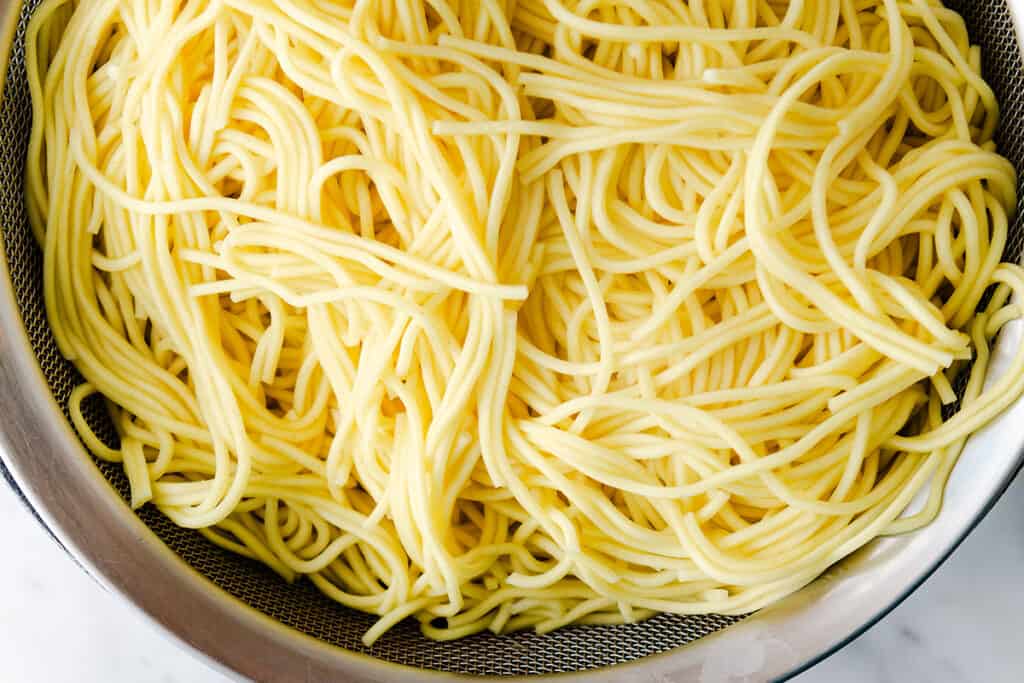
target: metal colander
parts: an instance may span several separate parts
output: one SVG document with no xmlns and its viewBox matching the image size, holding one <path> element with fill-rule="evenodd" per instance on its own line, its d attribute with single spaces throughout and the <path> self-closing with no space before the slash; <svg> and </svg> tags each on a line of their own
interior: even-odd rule
<svg viewBox="0 0 1024 683">
<path fill-rule="evenodd" d="M 787 675 L 825 654 L 898 602 L 951 550 L 998 495 L 1019 464 L 1024 429 L 1011 413 L 1003 417 L 991 438 L 992 429 L 974 439 L 957 471 L 971 465 L 973 452 L 988 458 L 989 475 L 958 497 L 955 478 L 941 519 L 913 539 L 889 539 L 873 544 L 794 597 L 710 638 L 704 638 L 739 622 L 741 618 L 713 615 L 682 617 L 665 614 L 635 625 L 566 628 L 544 636 L 526 632 L 501 637 L 485 633 L 444 644 L 425 639 L 412 619 L 397 626 L 369 649 L 359 640 L 375 619 L 332 602 L 305 579 L 289 585 L 264 566 L 223 550 L 192 531 L 178 528 L 150 504 L 136 514 L 151 534 L 129 518 L 128 485 L 119 465 L 91 463 L 68 428 L 65 403 L 81 377 L 59 354 L 43 310 L 41 254 L 29 228 L 23 201 L 23 172 L 31 115 L 24 61 L 24 29 L 39 0 L 0 0 L 4 29 L 0 52 L 9 45 L 9 59 L 0 112 L 0 219 L 8 280 L 0 278 L 0 331 L 0 419 L 7 447 L 8 482 L 24 491 L 32 507 L 60 542 L 102 581 L 118 589 L 180 637 L 237 670 L 262 680 L 396 680 L 415 674 L 349 653 L 361 653 L 393 664 L 455 674 L 516 676 L 592 670 L 646 658 L 644 663 L 617 669 L 609 680 L 676 681 L 732 675 L 753 680 Z M 1024 170 L 1024 75 L 1011 12 L 1003 0 L 949 0 L 946 4 L 963 14 L 973 40 L 983 48 L 983 71 L 1002 105 L 1002 122 L 996 137 L 1001 152 Z M 98 435 L 116 445 L 116 434 L 97 396 L 84 412 Z M 1012 227 L 1006 259 L 1018 260 L 1024 238 L 1020 211 Z M 887 591 L 863 592 L 882 576 L 902 574 Z M 761 653 L 760 661 L 729 664 L 730 652 Z M 99 470 L 109 486 L 89 480 L 84 467 Z M 292 629 L 283 630 L 241 606 L 239 602 Z M 116 520 L 98 532 L 91 516 Z M 649 658 L 700 639 L 698 643 L 664 657 Z M 327 648 L 295 635 L 297 631 L 335 648 Z M 195 572 L 189 572 L 166 551 L 167 547 Z M 237 599 L 227 601 L 210 583 Z M 851 606 L 850 595 L 865 603 Z M 992 462 L 992 449 L 1002 454 Z"/>
</svg>

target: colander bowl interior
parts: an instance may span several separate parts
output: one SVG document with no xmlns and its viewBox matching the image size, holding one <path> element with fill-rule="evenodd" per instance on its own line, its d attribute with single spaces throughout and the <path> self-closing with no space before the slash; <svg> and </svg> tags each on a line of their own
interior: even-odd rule
<svg viewBox="0 0 1024 683">
<path fill-rule="evenodd" d="M 5 473 L 57 540 L 98 580 L 139 607 L 169 632 L 228 669 L 259 680 L 429 680 L 445 675 L 539 677 L 585 671 L 595 681 L 762 680 L 788 676 L 833 651 L 897 604 L 947 556 L 992 505 L 1020 466 L 1024 441 L 1024 403 L 1020 402 L 971 439 L 949 483 L 944 509 L 935 523 L 914 535 L 876 540 L 798 593 L 749 617 L 661 615 L 639 624 L 566 628 L 543 636 L 527 632 L 498 637 L 487 632 L 445 644 L 427 640 L 409 619 L 368 649 L 359 640 L 375 619 L 326 599 L 308 580 L 287 584 L 267 568 L 215 546 L 193 531 L 178 528 L 151 505 L 133 514 L 126 503 L 128 484 L 119 466 L 93 461 L 70 428 L 64 406 L 81 377 L 58 353 L 42 307 L 41 255 L 28 227 L 23 200 L 23 174 L 31 115 L 24 66 L 24 26 L 39 0 L 0 0 L 0 56 L 8 66 L 0 109 L 0 223 L 4 232 L 0 281 L 0 425 Z M 1024 75 L 1011 7 L 1002 0 L 951 0 L 946 4 L 964 14 L 972 39 L 983 47 L 985 75 L 1003 107 L 998 146 L 1018 169 L 1024 169 Z M 1014 322 L 999 336 L 989 378 L 1006 369 L 1012 350 L 1024 342 L 1024 326 Z M 97 397 L 85 413 L 99 435 L 114 443 L 117 437 Z M 1018 260 L 1024 240 L 1024 224 L 1018 211 L 1005 258 Z"/>
</svg>

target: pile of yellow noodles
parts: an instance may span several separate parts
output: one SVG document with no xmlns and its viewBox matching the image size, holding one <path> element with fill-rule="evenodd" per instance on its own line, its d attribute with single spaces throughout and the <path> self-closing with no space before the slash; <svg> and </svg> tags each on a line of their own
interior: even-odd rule
<svg viewBox="0 0 1024 683">
<path fill-rule="evenodd" d="M 29 211 L 45 256 L 45 305 L 59 346 L 88 380 L 70 399 L 79 434 L 98 457 L 123 462 L 136 508 L 150 500 L 176 522 L 291 579 L 305 574 L 332 599 L 380 616 L 366 643 L 411 614 L 431 638 L 636 620 L 657 612 L 742 614 L 787 595 L 878 534 L 914 528 L 936 516 L 944 483 L 966 438 L 1024 390 L 1024 353 L 982 394 L 990 339 L 1020 311 L 1008 296 L 1024 294 L 1024 271 L 1000 262 L 1015 198 L 1015 169 L 994 150 L 997 106 L 959 15 L 930 0 L 863 0 L 44 0 L 29 28 L 26 59 L 35 115 L 26 177 Z M 105 394 L 121 438 L 115 451 L 96 438 L 80 412 L 84 396 Z M 943 422 L 954 376 L 974 356 L 962 409 Z M 922 513 L 899 519 L 911 499 L 930 486 Z"/>
</svg>

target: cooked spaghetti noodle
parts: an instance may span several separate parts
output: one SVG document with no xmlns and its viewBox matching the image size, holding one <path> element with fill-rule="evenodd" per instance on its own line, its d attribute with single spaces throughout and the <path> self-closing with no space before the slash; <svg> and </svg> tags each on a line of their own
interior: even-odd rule
<svg viewBox="0 0 1024 683">
<path fill-rule="evenodd" d="M 924 525 L 938 513 L 945 481 L 967 437 L 1022 394 L 1024 353 L 983 392 L 990 341 L 1020 310 L 1024 271 L 1001 262 L 1016 191 L 1015 171 L 993 146 L 998 107 L 960 17 L 934 1 L 752 0 L 44 0 L 25 40 L 34 117 L 26 181 L 29 215 L 44 252 L 45 304 L 56 342 L 87 380 L 70 396 L 69 413 L 95 456 L 124 464 L 134 508 L 150 502 L 176 522 L 291 579 L 306 576 L 337 602 L 380 616 L 365 643 L 411 615 L 432 638 L 638 620 L 656 612 L 738 614 L 754 610 L 800 588 L 871 538 Z M 97 391 L 106 397 L 120 440 L 116 448 L 97 437 L 83 415 L 82 400 Z M 960 409 L 944 420 L 959 375 L 965 381 Z M 927 499 L 917 514 L 902 516 L 917 494 Z"/>
</svg>

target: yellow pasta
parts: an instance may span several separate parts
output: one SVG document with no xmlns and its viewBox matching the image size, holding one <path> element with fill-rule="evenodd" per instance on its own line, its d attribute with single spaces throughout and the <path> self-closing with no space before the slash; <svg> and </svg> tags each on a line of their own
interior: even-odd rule
<svg viewBox="0 0 1024 683">
<path fill-rule="evenodd" d="M 1001 262 L 1016 198 L 1016 172 L 991 141 L 999 112 L 961 18 L 934 0 L 708 0 L 44 0 L 25 39 L 34 118 L 26 174 L 28 214 L 44 252 L 45 307 L 58 345 L 86 379 L 68 402 L 74 425 L 97 458 L 124 463 L 134 508 L 152 502 L 172 520 L 293 580 L 305 575 L 332 600 L 381 617 L 364 639 L 369 646 L 399 620 L 413 616 L 431 638 L 638 620 L 657 612 L 742 614 L 794 592 L 873 537 L 917 528 L 937 515 L 945 481 L 966 439 L 1024 391 L 1024 352 L 983 392 L 990 341 L 1020 310 L 1024 270 Z M 104 394 L 121 441 L 114 449 L 93 434 L 80 409 L 85 396 Z M 966 372 L 960 410 L 943 419 Z M 926 498 L 920 513 L 901 516 L 917 495 Z"/>
</svg>

